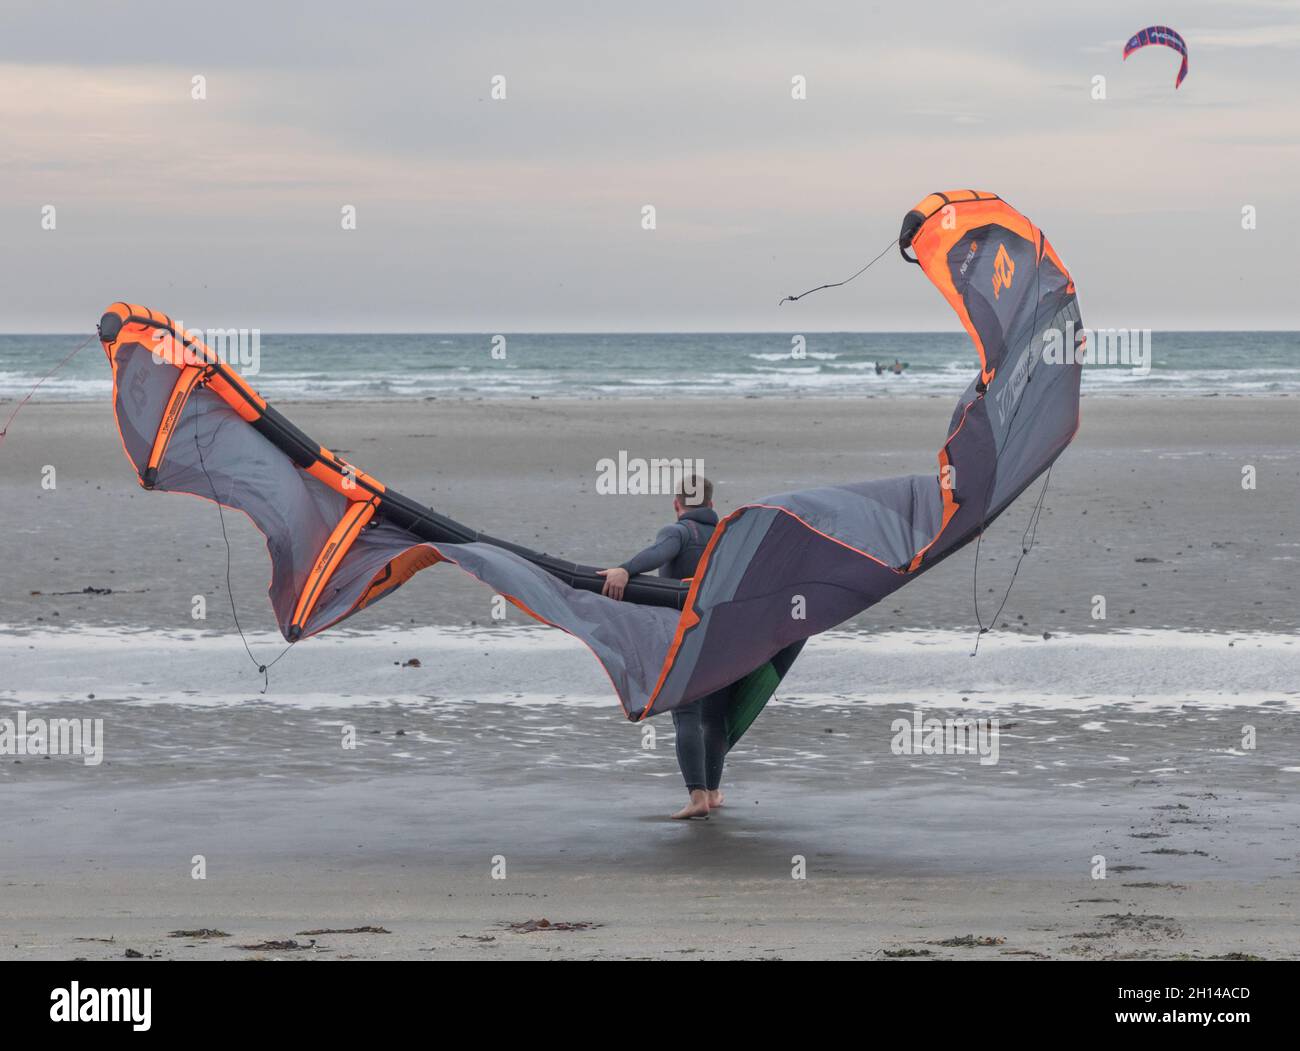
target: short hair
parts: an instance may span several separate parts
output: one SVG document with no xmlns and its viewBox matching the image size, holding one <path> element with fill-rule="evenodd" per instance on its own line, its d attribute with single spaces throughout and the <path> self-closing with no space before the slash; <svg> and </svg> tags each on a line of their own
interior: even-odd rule
<svg viewBox="0 0 1300 1051">
<path fill-rule="evenodd" d="M 706 506 L 712 502 L 713 496 L 713 485 L 705 476 L 692 474 L 683 476 L 678 485 L 676 495 L 683 505 L 689 507 L 695 507 Z"/>
</svg>

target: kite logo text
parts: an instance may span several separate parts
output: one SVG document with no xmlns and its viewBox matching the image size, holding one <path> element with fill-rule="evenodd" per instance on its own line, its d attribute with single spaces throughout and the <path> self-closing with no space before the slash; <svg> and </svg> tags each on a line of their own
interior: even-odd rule
<svg viewBox="0 0 1300 1051">
<path fill-rule="evenodd" d="M 994 263 L 993 287 L 996 299 L 1000 299 L 1001 290 L 1011 288 L 1015 267 L 1014 263 L 1007 252 L 1004 244 L 999 244 Z"/>
</svg>

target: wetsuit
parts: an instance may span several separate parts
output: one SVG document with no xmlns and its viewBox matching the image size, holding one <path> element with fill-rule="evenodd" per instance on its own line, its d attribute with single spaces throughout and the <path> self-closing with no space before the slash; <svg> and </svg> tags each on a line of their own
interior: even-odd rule
<svg viewBox="0 0 1300 1051">
<path fill-rule="evenodd" d="M 732 688 L 728 686 L 697 701 L 673 710 L 677 759 L 688 790 L 717 790 L 720 784 L 728 739 L 726 716 Z M 658 568 L 661 576 L 679 579 L 693 576 L 718 521 L 716 513 L 710 508 L 696 508 L 687 511 L 674 523 L 661 530 L 654 543 L 620 566 L 631 576 Z"/>
</svg>

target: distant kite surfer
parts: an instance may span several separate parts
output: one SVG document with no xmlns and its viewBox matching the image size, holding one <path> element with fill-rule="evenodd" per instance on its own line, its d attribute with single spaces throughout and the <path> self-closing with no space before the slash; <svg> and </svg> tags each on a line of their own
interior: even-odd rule
<svg viewBox="0 0 1300 1051">
<path fill-rule="evenodd" d="M 618 566 L 599 571 L 606 578 L 602 593 L 620 601 L 630 577 L 658 569 L 660 576 L 681 579 L 692 578 L 719 520 L 712 503 L 713 484 L 703 477 L 687 477 L 679 485 L 672 504 L 678 520 L 660 530 L 653 544 Z M 711 810 L 724 805 L 720 785 L 728 743 L 727 710 L 733 686 L 725 687 L 695 702 L 673 709 L 677 759 L 691 799 L 686 806 L 671 816 L 679 820 L 707 816 Z"/>
</svg>

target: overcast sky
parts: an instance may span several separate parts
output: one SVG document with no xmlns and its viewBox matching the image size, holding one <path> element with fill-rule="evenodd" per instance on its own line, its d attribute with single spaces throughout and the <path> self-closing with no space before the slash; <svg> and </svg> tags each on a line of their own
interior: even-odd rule
<svg viewBox="0 0 1300 1051">
<path fill-rule="evenodd" d="M 1089 324 L 1145 328 L 1300 328 L 1296 243 L 1300 227 L 1300 3 L 1295 0 L 1020 2 L 542 2 L 81 2 L 6 0 L 0 10 L 0 261 L 4 262 L 0 331 L 85 331 L 116 298 L 144 303 L 198 326 L 257 326 L 269 331 L 896 330 L 956 328 L 937 291 L 894 254 L 852 285 L 778 308 L 780 296 L 849 275 L 896 235 L 903 214 L 929 191 L 969 187 L 997 192 L 1041 226 L 1072 270 Z M 1190 75 L 1176 92 L 1177 54 L 1156 46 L 1121 62 L 1123 41 L 1154 21 L 1175 26 L 1190 43 Z M 807 100 L 791 99 L 793 76 L 807 77 Z M 1258 229 L 1242 230 L 1244 205 L 1257 208 Z M 657 229 L 642 230 L 642 206 L 656 207 Z M 356 207 L 357 229 L 341 229 L 343 206 Z M 493 75 L 505 76 L 506 99 L 491 99 Z M 55 206 L 56 230 L 41 229 L 43 206 Z M 191 98 L 194 76 L 206 77 L 206 100 Z M 1091 98 L 1096 75 L 1105 76 L 1106 100 Z"/>
</svg>

